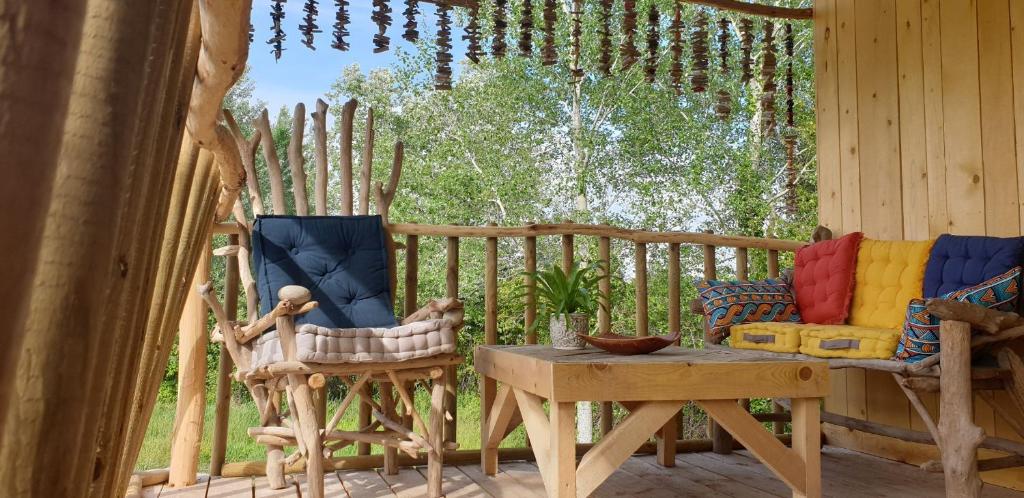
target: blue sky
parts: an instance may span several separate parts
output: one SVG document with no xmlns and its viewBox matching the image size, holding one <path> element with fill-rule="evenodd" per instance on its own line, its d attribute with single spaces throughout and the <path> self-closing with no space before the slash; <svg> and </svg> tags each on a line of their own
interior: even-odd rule
<svg viewBox="0 0 1024 498">
<path fill-rule="evenodd" d="M 317 22 L 322 32 L 315 35 L 315 52 L 301 43 L 302 36 L 298 29 L 304 14 L 302 9 L 306 0 L 289 0 L 284 5 L 285 17 L 282 23 L 286 36 L 283 55 L 276 62 L 267 41 L 271 36 L 270 0 L 254 0 L 251 20 L 255 28 L 254 40 L 250 48 L 248 61 L 251 75 L 255 83 L 255 96 L 267 103 L 272 115 L 282 106 L 292 107 L 299 102 L 304 102 L 308 109 L 317 98 L 324 95 L 346 66 L 357 63 L 364 73 L 372 69 L 389 65 L 396 61 L 394 53 L 395 46 L 407 51 L 415 50 L 413 46 L 402 38 L 404 19 L 402 12 L 405 8 L 404 0 L 390 0 L 392 23 L 387 32 L 391 39 L 390 51 L 374 55 L 372 39 L 377 27 L 370 19 L 372 5 L 370 0 L 350 0 L 349 50 L 344 53 L 330 47 L 336 8 L 333 0 L 320 0 L 318 4 L 319 14 Z M 419 21 L 420 36 L 433 38 L 436 34 L 435 6 L 421 2 Z M 461 26 L 453 25 L 453 69 L 457 70 L 460 61 L 464 59 L 465 44 L 461 39 L 463 31 Z"/>
</svg>

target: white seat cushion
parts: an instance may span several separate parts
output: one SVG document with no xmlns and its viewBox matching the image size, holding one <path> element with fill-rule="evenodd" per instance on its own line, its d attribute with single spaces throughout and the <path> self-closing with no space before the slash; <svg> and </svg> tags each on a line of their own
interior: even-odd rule
<svg viewBox="0 0 1024 498">
<path fill-rule="evenodd" d="M 296 332 L 296 359 L 303 362 L 318 363 L 394 362 L 455 352 L 456 346 L 455 335 L 450 321 L 446 319 L 431 319 L 391 328 L 357 328 L 349 329 L 329 328 L 308 324 L 299 326 Z M 252 368 L 284 360 L 277 331 L 263 334 L 254 344 Z"/>
</svg>

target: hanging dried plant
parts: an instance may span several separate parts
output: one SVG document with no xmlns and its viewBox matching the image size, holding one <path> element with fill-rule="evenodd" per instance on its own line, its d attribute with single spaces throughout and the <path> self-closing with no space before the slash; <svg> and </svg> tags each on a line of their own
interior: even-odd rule
<svg viewBox="0 0 1024 498">
<path fill-rule="evenodd" d="M 437 3 L 438 29 L 436 43 L 437 47 L 436 60 L 435 89 L 440 90 L 451 90 L 451 83 L 452 71 L 450 65 L 453 59 L 451 52 L 452 47 L 451 30 L 450 6 L 445 3 Z"/>
<path fill-rule="evenodd" d="M 606 76 L 611 75 L 612 61 L 611 20 L 613 0 L 600 0 L 601 4 L 599 40 L 600 53 L 598 67 L 602 74 Z"/>
<path fill-rule="evenodd" d="M 719 67 L 721 74 L 726 75 L 729 73 L 728 57 L 729 55 L 729 33 L 730 21 L 726 18 L 721 18 L 718 22 L 719 31 L 718 35 Z"/>
<path fill-rule="evenodd" d="M 406 9 L 402 12 L 406 20 L 404 27 L 403 39 L 412 42 L 418 41 L 419 37 L 418 27 L 416 17 L 419 13 L 417 0 L 405 0 Z"/>
<path fill-rule="evenodd" d="M 581 54 L 582 20 L 582 4 L 583 0 L 572 0 L 570 40 L 571 38 L 571 75 L 576 81 L 585 75 L 580 62 Z"/>
<path fill-rule="evenodd" d="M 709 66 L 708 55 L 708 18 L 706 13 L 702 11 L 698 13 L 695 23 L 695 28 L 691 34 L 691 46 L 692 54 L 690 82 L 692 91 L 697 93 L 705 91 L 708 85 L 708 78 L 707 71 Z"/>
<path fill-rule="evenodd" d="M 468 59 L 475 63 L 479 63 L 484 54 L 480 41 L 479 8 L 475 3 L 470 10 L 469 19 L 465 27 L 465 33 L 462 37 L 463 41 L 467 41 L 467 50 L 466 55 Z"/>
<path fill-rule="evenodd" d="M 670 48 L 672 55 L 670 74 L 672 86 L 677 96 L 682 94 L 683 66 L 682 58 L 683 52 L 683 33 L 682 10 L 681 0 L 674 1 L 674 10 L 673 19 L 670 25 L 669 29 L 671 36 L 671 44 Z"/>
<path fill-rule="evenodd" d="M 348 10 L 349 0 L 334 0 L 337 7 L 335 23 L 333 25 L 333 30 L 334 39 L 332 43 L 332 47 L 342 51 L 347 51 L 349 48 L 349 44 L 346 38 L 350 34 L 347 28 L 350 20 Z"/>
<path fill-rule="evenodd" d="M 777 63 L 774 41 L 774 23 L 766 22 L 764 26 L 764 38 L 763 42 L 761 75 L 762 83 L 762 92 L 760 101 L 761 119 L 761 128 L 762 134 L 768 133 L 774 129 L 776 123 L 775 110 L 775 96 L 777 89 L 775 78 Z"/>
<path fill-rule="evenodd" d="M 282 21 L 285 15 L 283 5 L 286 0 L 273 0 L 271 4 L 271 18 L 273 23 L 271 27 L 274 36 L 266 42 L 273 47 L 272 52 L 275 56 L 275 60 L 279 60 L 283 51 L 283 42 L 286 36 L 282 28 Z"/>
<path fill-rule="evenodd" d="M 387 51 L 390 43 L 390 39 L 386 34 L 387 29 L 391 24 L 392 20 L 390 15 L 392 11 L 387 0 L 372 0 L 373 10 L 371 14 L 371 20 L 378 26 L 378 31 L 373 37 L 374 53 L 379 53 Z"/>
<path fill-rule="evenodd" d="M 722 120 L 726 120 L 731 115 L 732 105 L 731 107 L 732 100 L 730 92 L 724 89 L 720 89 L 717 93 L 717 101 L 715 108 L 716 115 Z"/>
<path fill-rule="evenodd" d="M 783 139 L 786 151 L 786 196 L 786 212 L 791 215 L 795 215 L 798 211 L 797 192 L 797 184 L 798 174 L 795 162 L 795 153 L 796 137 L 795 133 L 787 132 Z"/>
<path fill-rule="evenodd" d="M 254 41 L 254 36 L 255 30 L 254 25 L 250 22 L 249 26 L 248 35 L 248 40 L 250 44 Z"/>
<path fill-rule="evenodd" d="M 632 67 L 638 59 L 640 54 L 635 45 L 635 38 L 637 22 L 636 0 L 624 0 L 624 14 L 622 26 L 623 40 L 620 46 L 620 58 L 622 61 L 622 71 L 625 71 Z"/>
<path fill-rule="evenodd" d="M 752 80 L 753 76 L 753 60 L 752 55 L 754 39 L 753 30 L 753 22 L 749 19 L 744 18 L 739 21 L 741 57 L 741 83 L 745 84 Z"/>
<path fill-rule="evenodd" d="M 785 28 L 786 38 L 785 43 L 785 47 L 787 59 L 786 82 L 786 123 L 787 127 L 791 127 L 795 126 L 794 113 L 794 86 L 793 69 L 794 47 L 794 37 L 791 23 L 786 23 Z"/>
<path fill-rule="evenodd" d="M 507 49 L 506 37 L 507 21 L 506 13 L 507 9 L 507 0 L 495 0 L 493 17 L 494 23 L 494 35 L 492 45 L 492 55 L 497 58 L 502 58 L 506 55 Z"/>
<path fill-rule="evenodd" d="M 319 28 L 315 21 L 318 14 L 317 0 L 307 0 L 303 8 L 304 14 L 303 21 L 298 28 L 303 35 L 303 39 L 302 43 L 310 49 L 315 50 L 314 41 L 314 34 L 323 32 Z"/>
<path fill-rule="evenodd" d="M 649 83 L 653 83 L 656 77 L 658 62 L 658 50 L 660 43 L 660 34 L 659 29 L 660 19 L 660 15 L 655 5 L 651 4 L 648 13 L 648 25 L 646 42 L 647 44 L 647 56 L 645 62 L 645 80 Z"/>
<path fill-rule="evenodd" d="M 543 19 L 544 43 L 542 50 L 542 65 L 549 66 L 557 63 L 557 52 L 555 44 L 555 26 L 557 19 L 557 7 L 556 0 L 545 0 L 542 15 Z"/>
<path fill-rule="evenodd" d="M 533 22 L 533 15 L 532 0 L 523 0 L 522 13 L 522 17 L 520 21 L 520 34 L 518 46 L 521 55 L 527 57 L 532 56 L 533 50 L 532 38 L 534 25 Z"/>
</svg>

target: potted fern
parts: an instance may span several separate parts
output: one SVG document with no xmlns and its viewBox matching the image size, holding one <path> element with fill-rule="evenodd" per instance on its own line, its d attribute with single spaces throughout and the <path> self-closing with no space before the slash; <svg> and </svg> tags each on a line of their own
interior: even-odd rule
<svg viewBox="0 0 1024 498">
<path fill-rule="evenodd" d="M 586 344 L 577 334 L 589 335 L 590 319 L 604 303 L 599 299 L 598 283 L 602 276 L 598 271 L 599 265 L 582 267 L 574 263 L 567 272 L 555 263 L 550 269 L 524 273 L 536 281 L 536 293 L 543 315 L 548 315 L 552 346 L 556 349 L 583 349 Z M 538 326 L 536 321 L 532 327 Z"/>
</svg>

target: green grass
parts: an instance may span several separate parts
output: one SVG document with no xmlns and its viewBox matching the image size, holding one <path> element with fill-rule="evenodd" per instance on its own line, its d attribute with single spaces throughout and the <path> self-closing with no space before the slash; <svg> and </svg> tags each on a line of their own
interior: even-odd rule
<svg viewBox="0 0 1024 498">
<path fill-rule="evenodd" d="M 163 468 L 169 465 L 171 439 L 175 413 L 175 403 L 160 402 L 155 407 L 136 466 L 140 470 Z M 226 457 L 227 462 L 264 459 L 264 447 L 257 444 L 246 432 L 247 427 L 259 426 L 257 409 L 252 401 L 241 402 L 231 402 Z M 458 398 L 457 439 L 461 448 L 480 448 L 480 414 L 479 397 L 474 392 L 462 392 Z M 206 411 L 200 457 L 200 471 L 208 471 L 213 428 L 214 404 L 208 404 Z M 526 438 L 523 428 L 519 427 L 502 443 L 502 447 L 524 447 Z M 419 390 L 416 397 L 417 409 L 426 421 L 429 401 L 428 393 Z M 356 409 L 350 408 L 340 424 L 341 430 L 356 430 Z M 338 455 L 355 455 L 355 447 L 349 447 L 338 452 Z M 340 400 L 330 400 L 328 411 L 331 415 Z M 375 452 L 379 452 L 380 448 L 374 448 Z"/>
</svg>

